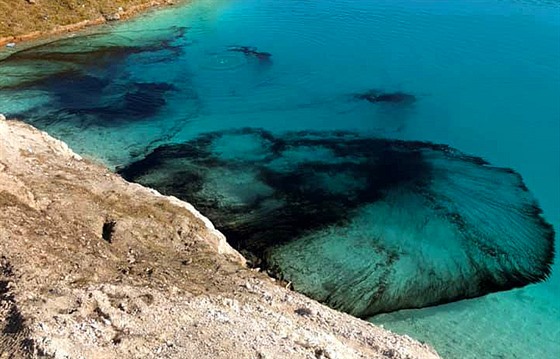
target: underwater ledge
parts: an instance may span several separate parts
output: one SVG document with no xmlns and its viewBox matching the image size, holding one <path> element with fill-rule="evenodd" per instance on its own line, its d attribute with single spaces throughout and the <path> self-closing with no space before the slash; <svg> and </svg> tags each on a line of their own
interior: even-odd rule
<svg viewBox="0 0 560 359">
<path fill-rule="evenodd" d="M 144 157 L 118 170 L 126 179 L 146 185 L 196 204 L 224 233 L 233 247 L 247 255 L 255 266 L 267 269 L 270 274 L 292 284 L 295 290 L 339 310 L 364 318 L 396 310 L 427 307 L 521 287 L 548 279 L 553 261 L 555 233 L 519 174 L 511 169 L 493 166 L 481 158 L 465 154 L 447 145 L 369 137 L 346 131 L 305 131 L 273 134 L 258 127 L 205 133 L 187 142 L 159 146 Z"/>
<path fill-rule="evenodd" d="M 190 205 L 175 198 L 163 196 L 156 191 L 127 181 L 91 160 L 84 159 L 70 150 L 67 145 L 24 123 L 0 117 L 0 297 L 2 301 L 0 351 L 12 357 L 40 357 L 203 358 L 262 357 L 319 358 L 439 358 L 433 349 L 406 336 L 396 335 L 364 321 L 331 309 L 284 287 L 262 273 L 245 268 L 243 258 L 225 242 L 222 235 Z"/>
</svg>

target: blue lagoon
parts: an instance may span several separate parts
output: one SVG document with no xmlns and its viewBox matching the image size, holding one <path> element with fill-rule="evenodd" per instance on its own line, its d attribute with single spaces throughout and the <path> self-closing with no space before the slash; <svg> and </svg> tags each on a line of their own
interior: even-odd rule
<svg viewBox="0 0 560 359">
<path fill-rule="evenodd" d="M 329 305 L 433 345 L 444 358 L 554 358 L 560 356 L 560 281 L 558 264 L 552 265 L 554 232 L 560 223 L 560 2 L 543 0 L 363 1 L 196 0 L 192 4 L 156 11 L 129 22 L 106 26 L 25 49 L 0 52 L 0 112 L 20 118 L 67 142 L 74 150 L 100 160 L 127 178 L 190 201 L 214 222 L 252 262 L 293 283 L 294 288 Z"/>
</svg>

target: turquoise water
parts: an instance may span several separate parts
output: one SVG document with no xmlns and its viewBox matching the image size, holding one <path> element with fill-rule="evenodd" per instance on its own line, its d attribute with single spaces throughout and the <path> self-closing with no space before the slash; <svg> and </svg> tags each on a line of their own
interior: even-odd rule
<svg viewBox="0 0 560 359">
<path fill-rule="evenodd" d="M 560 210 L 560 6 L 556 1 L 322 1 L 201 1 L 189 6 L 160 11 L 135 21 L 101 29 L 103 34 L 65 40 L 12 56 L 0 64 L 0 112 L 18 115 L 68 142 L 73 148 L 119 168 L 144 156 L 159 145 L 188 141 L 208 132 L 247 127 L 261 128 L 275 134 L 291 131 L 352 130 L 362 135 L 445 143 L 469 154 L 480 156 L 498 166 L 511 167 L 521 174 L 543 209 L 545 218 L 558 229 Z M 374 316 L 371 321 L 431 343 L 445 358 L 552 358 L 560 356 L 560 281 L 557 264 L 548 282 L 480 298 L 417 310 L 407 310 Z M 417 99 L 413 104 L 381 105 L 358 100 L 352 95 L 373 89 L 411 94 Z M 268 61 L 236 51 L 227 51 L 229 46 L 251 46 L 273 55 Z M 245 188 L 242 178 L 229 192 L 238 193 Z M 251 192 L 267 193 L 268 188 L 251 188 Z M 237 142 L 222 153 L 243 146 Z"/>
</svg>

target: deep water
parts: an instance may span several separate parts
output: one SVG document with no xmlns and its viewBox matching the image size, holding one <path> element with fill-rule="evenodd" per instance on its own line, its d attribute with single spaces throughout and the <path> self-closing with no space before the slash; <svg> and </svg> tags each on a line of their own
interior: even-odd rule
<svg viewBox="0 0 560 359">
<path fill-rule="evenodd" d="M 191 5 L 159 11 L 134 21 L 99 28 L 94 32 L 11 53 L 0 64 L 0 112 L 20 117 L 67 142 L 73 149 L 100 159 L 127 176 L 190 200 L 216 223 L 235 244 L 258 255 L 301 285 L 300 290 L 332 305 L 360 316 L 472 297 L 544 279 L 551 254 L 550 229 L 539 215 L 538 200 L 544 219 L 558 229 L 560 209 L 560 4 L 556 1 L 481 0 L 477 1 L 296 1 L 264 0 L 199 1 Z M 373 322 L 430 343 L 446 358 L 554 358 L 560 355 L 560 282 L 557 263 L 547 282 L 429 308 L 403 310 L 371 317 Z M 324 283 L 323 270 L 340 274 L 333 283 Z M 352 270 L 370 269 L 353 279 Z M 341 263 L 341 253 L 353 253 Z M 351 281 L 346 289 L 337 284 Z"/>
</svg>

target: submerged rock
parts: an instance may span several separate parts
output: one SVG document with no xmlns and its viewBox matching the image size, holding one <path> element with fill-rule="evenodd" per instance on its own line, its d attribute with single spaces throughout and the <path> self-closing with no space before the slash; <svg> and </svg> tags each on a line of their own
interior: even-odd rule
<svg viewBox="0 0 560 359">
<path fill-rule="evenodd" d="M 404 104 L 411 104 L 416 102 L 416 97 L 413 95 L 401 92 L 385 92 L 378 90 L 371 90 L 364 93 L 355 94 L 354 98 L 361 100 L 365 100 L 371 103 L 381 103 Z"/>
<path fill-rule="evenodd" d="M 155 115 L 165 106 L 167 102 L 165 98 L 166 93 L 170 91 L 177 91 L 176 87 L 167 83 L 135 83 L 132 89 L 124 95 L 123 109 L 121 111 L 118 107 L 115 109 L 116 115 L 123 117 L 128 117 L 131 119 L 141 119 L 151 117 Z"/>
<path fill-rule="evenodd" d="M 267 52 L 259 51 L 256 47 L 244 46 L 230 46 L 227 51 L 234 52 L 240 52 L 248 56 L 255 58 L 263 62 L 270 62 L 271 60 L 272 54 L 271 54 Z"/>
<path fill-rule="evenodd" d="M 295 289 L 333 307 L 361 317 L 406 308 L 422 307 L 519 287 L 548 278 L 553 257 L 554 230 L 542 217 L 540 209 L 517 173 L 512 170 L 492 166 L 480 158 L 467 155 L 445 145 L 361 137 L 353 133 L 302 132 L 276 136 L 261 130 L 246 129 L 205 134 L 186 143 L 159 147 L 143 159 L 121 170 L 124 177 L 192 202 L 214 221 L 235 248 L 251 252 L 261 258 L 268 269 L 292 284 Z"/>
<path fill-rule="evenodd" d="M 20 67 L 24 70 L 28 65 L 42 70 L 31 73 L 27 71 L 14 71 L 13 75 L 5 74 L 7 81 L 0 84 L 0 90 L 14 90 L 34 88 L 44 91 L 47 84 L 56 82 L 61 76 L 65 76 L 69 73 L 76 72 L 77 68 L 88 70 L 94 73 L 105 73 L 109 79 L 116 75 L 121 75 L 122 65 L 128 61 L 158 63 L 168 61 L 181 54 L 183 50 L 177 41 L 184 38 L 186 33 L 186 27 L 173 26 L 159 31 L 152 31 L 152 35 L 141 41 L 121 36 L 113 39 L 103 33 L 64 38 L 51 42 L 31 47 L 12 53 L 5 58 L 0 60 L 0 66 Z"/>
</svg>

